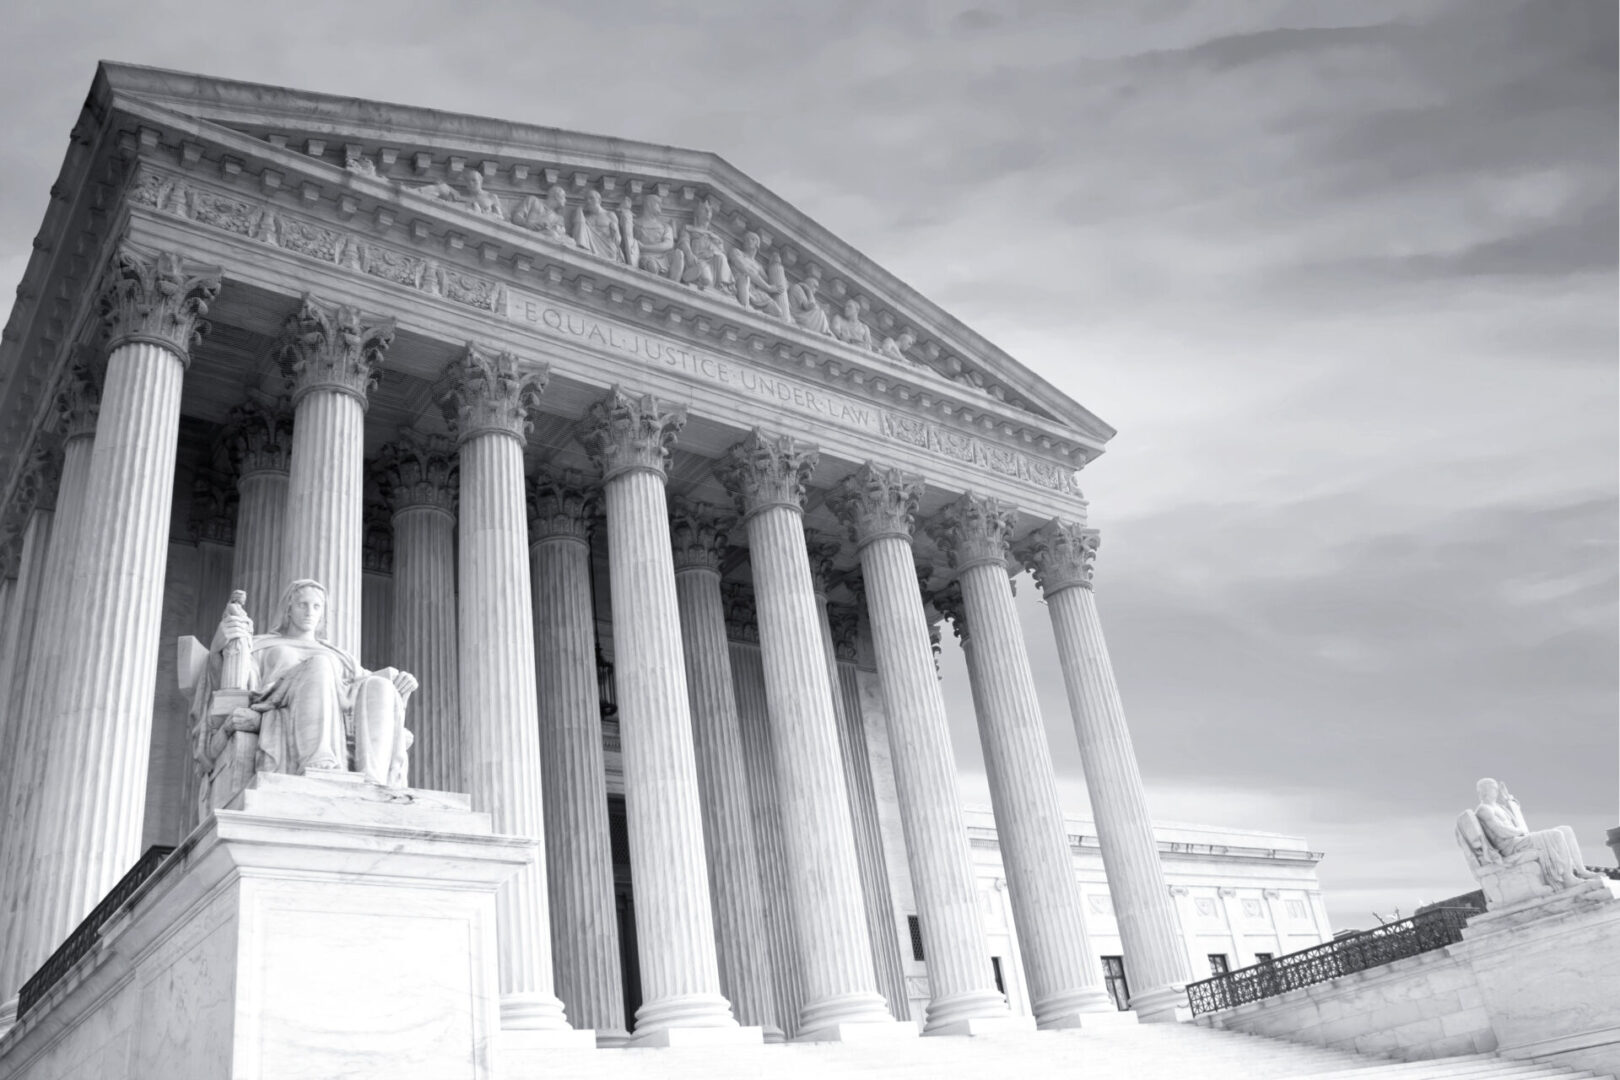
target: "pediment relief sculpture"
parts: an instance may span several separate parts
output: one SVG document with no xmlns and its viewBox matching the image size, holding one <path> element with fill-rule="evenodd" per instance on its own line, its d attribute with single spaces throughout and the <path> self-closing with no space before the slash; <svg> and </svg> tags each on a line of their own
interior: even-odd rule
<svg viewBox="0 0 1620 1080">
<path fill-rule="evenodd" d="M 1474 809 L 1462 811 L 1457 820 L 1456 835 L 1470 869 L 1484 892 L 1488 907 L 1498 907 L 1578 887 L 1601 876 L 1586 868 L 1575 832 L 1568 826 L 1533 831 L 1528 827 L 1517 799 L 1497 779 L 1483 778 L 1475 785 L 1480 802 Z"/>
<path fill-rule="evenodd" d="M 404 727 L 407 703 L 418 685 L 414 676 L 391 667 L 372 672 L 326 639 L 326 589 L 316 581 L 297 580 L 284 593 L 278 624 L 269 633 L 257 633 L 245 610 L 245 593 L 233 593 L 206 652 L 193 638 L 182 651 L 181 670 L 193 679 L 193 755 L 200 773 L 199 798 L 203 812 L 227 804 L 255 772 L 301 774 L 318 770 L 359 772 L 369 783 L 395 788 L 406 787 L 412 734 Z"/>
</svg>

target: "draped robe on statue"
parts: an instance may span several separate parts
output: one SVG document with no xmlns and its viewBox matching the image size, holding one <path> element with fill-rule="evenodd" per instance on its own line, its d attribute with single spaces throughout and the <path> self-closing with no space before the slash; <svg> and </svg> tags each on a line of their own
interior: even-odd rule
<svg viewBox="0 0 1620 1080">
<path fill-rule="evenodd" d="M 1477 806 L 1476 815 L 1488 841 L 1503 855 L 1511 855 L 1526 850 L 1534 850 L 1539 854 L 1544 879 L 1547 885 L 1557 888 L 1564 887 L 1585 875 L 1578 844 L 1572 831 L 1566 826 L 1548 830 L 1530 830 L 1507 809 L 1496 803 L 1486 802 Z"/>
</svg>

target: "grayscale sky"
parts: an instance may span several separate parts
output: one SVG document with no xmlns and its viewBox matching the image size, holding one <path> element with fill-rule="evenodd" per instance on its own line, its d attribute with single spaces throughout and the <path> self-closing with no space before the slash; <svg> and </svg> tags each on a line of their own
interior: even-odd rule
<svg viewBox="0 0 1620 1080">
<path fill-rule="evenodd" d="M 1328 855 L 1319 869 L 1336 926 L 1354 926 L 1473 888 L 1451 833 L 1481 774 L 1505 778 L 1535 825 L 1573 824 L 1592 863 L 1613 863 L 1603 832 L 1617 823 L 1616 14 L 1612 0 L 1291 3 L 1250 0 L 900 4 L 715 2 L 210 4 L 115 1 L 12 4 L 0 64 L 0 284 L 16 283 L 98 58 L 106 58 L 715 150 L 892 270 L 1120 429 L 1107 454 L 1080 477 L 1104 540 L 1096 591 L 1155 816 L 1299 834 Z M 1087 809 L 1080 767 L 1044 610 L 1027 578 L 1018 591 L 1057 761 L 1073 809 Z M 988 803 L 971 716 L 952 717 L 965 798 Z M 954 643 L 943 662 L 950 700 L 968 700 Z"/>
</svg>

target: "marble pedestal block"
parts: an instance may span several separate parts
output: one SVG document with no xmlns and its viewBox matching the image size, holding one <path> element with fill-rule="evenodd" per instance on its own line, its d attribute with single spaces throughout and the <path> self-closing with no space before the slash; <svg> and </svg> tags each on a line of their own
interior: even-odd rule
<svg viewBox="0 0 1620 1080">
<path fill-rule="evenodd" d="M 117 1080 L 230 1080 L 351 1077 L 489 1078 L 495 1074 L 500 1008 L 496 968 L 496 887 L 538 856 L 535 840 L 491 834 L 489 815 L 470 811 L 467 795 L 379 788 L 348 772 L 300 776 L 262 775 L 193 835 L 100 931 L 100 940 L 0 1043 L 0 1079 L 43 1080 L 88 1076 Z"/>
</svg>

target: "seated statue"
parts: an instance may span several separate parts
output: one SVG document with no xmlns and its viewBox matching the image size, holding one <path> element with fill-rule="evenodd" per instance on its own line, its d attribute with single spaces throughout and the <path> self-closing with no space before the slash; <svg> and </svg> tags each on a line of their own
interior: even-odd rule
<svg viewBox="0 0 1620 1080">
<path fill-rule="evenodd" d="M 820 284 L 819 270 L 812 266 L 803 282 L 794 284 L 789 288 L 788 299 L 792 319 L 800 327 L 810 332 L 831 335 L 831 324 L 826 311 L 819 299 L 818 292 Z"/>
<path fill-rule="evenodd" d="M 746 309 L 756 310 L 784 320 L 790 319 L 787 297 L 788 287 L 780 257 L 773 258 L 768 269 L 760 260 L 761 237 L 757 233 L 750 231 L 745 234 L 743 247 L 732 247 L 728 254 L 738 302 Z"/>
<path fill-rule="evenodd" d="M 490 216 L 505 220 L 505 212 L 498 196 L 484 189 L 484 178 L 481 172 L 473 170 L 467 173 L 468 192 L 465 200 L 473 212 Z"/>
<path fill-rule="evenodd" d="M 705 199 L 695 208 L 693 220 L 682 228 L 677 243 L 682 270 L 678 282 L 702 290 L 725 286 L 731 284 L 731 273 L 723 239 L 713 227 L 714 205 Z"/>
<path fill-rule="evenodd" d="M 211 769 L 235 733 L 257 734 L 253 771 L 302 774 L 309 770 L 345 770 L 351 767 L 371 782 L 396 788 L 406 786 L 411 733 L 403 727 L 407 700 L 418 684 L 412 675 L 389 667 L 374 673 L 362 668 L 353 657 L 325 640 L 326 590 L 319 583 L 305 579 L 292 582 L 284 597 L 280 622 L 270 634 L 257 634 L 241 605 L 242 593 L 234 594 L 219 624 L 193 701 L 199 764 Z M 222 709 L 214 699 L 231 691 L 246 692 Z"/>
<path fill-rule="evenodd" d="M 586 192 L 584 205 L 575 212 L 572 238 L 578 247 L 594 255 L 615 262 L 625 262 L 620 218 L 604 208 L 600 193 L 594 190 Z"/>
<path fill-rule="evenodd" d="M 831 329 L 834 337 L 845 343 L 860 348 L 875 350 L 876 346 L 870 329 L 860 318 L 860 307 L 857 301 L 852 299 L 845 302 L 842 313 L 833 316 Z"/>
<path fill-rule="evenodd" d="M 565 215 L 567 204 L 566 194 L 560 185 L 552 185 L 547 191 L 544 199 L 534 195 L 529 195 L 511 217 L 513 224 L 540 233 L 544 239 L 560 243 L 569 241 Z"/>
<path fill-rule="evenodd" d="M 1531 831 L 1526 824 L 1516 798 L 1498 781 L 1487 777 L 1477 782 L 1478 806 L 1461 814 L 1458 821 L 1458 839 L 1469 859 L 1470 868 L 1485 892 L 1489 907 L 1520 901 L 1579 886 L 1584 881 L 1602 876 L 1586 869 L 1576 835 L 1568 826 Z"/>
<path fill-rule="evenodd" d="M 644 199 L 641 217 L 632 219 L 632 224 L 626 236 L 628 262 L 644 271 L 679 282 L 685 274 L 685 255 L 677 246 L 677 229 L 670 219 L 664 216 L 661 196 L 650 192 Z"/>
</svg>

